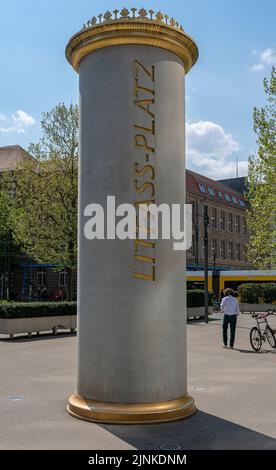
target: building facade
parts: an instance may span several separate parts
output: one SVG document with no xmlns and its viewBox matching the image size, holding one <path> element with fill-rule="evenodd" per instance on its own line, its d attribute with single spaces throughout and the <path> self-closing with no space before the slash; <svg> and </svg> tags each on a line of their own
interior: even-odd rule
<svg viewBox="0 0 276 470">
<path fill-rule="evenodd" d="M 204 206 L 208 207 L 209 224 L 208 233 L 208 261 L 210 269 L 233 269 L 240 270 L 253 268 L 246 258 L 246 248 L 249 241 L 249 235 L 246 223 L 246 212 L 248 205 L 244 198 L 244 195 L 226 184 L 206 177 L 187 169 L 186 174 L 187 203 L 192 204 L 193 214 L 193 226 L 192 247 L 187 253 L 187 269 L 202 269 L 204 266 L 204 210 Z"/>
</svg>

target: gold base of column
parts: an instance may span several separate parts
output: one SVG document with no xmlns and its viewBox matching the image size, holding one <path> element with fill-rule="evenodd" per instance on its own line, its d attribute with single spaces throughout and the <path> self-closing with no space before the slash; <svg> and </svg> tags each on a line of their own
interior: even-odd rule
<svg viewBox="0 0 276 470">
<path fill-rule="evenodd" d="M 70 396 L 67 410 L 73 417 L 87 421 L 93 422 L 119 424 L 137 424 L 156 423 L 180 420 L 189 416 L 196 412 L 196 408 L 194 400 L 191 396 L 186 396 L 175 400 L 163 402 L 139 404 L 126 404 L 108 403 L 90 400 L 85 399 L 75 394 Z"/>
</svg>

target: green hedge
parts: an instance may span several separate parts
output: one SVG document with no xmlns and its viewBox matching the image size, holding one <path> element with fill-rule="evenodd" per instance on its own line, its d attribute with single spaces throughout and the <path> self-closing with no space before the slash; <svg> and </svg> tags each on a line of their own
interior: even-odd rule
<svg viewBox="0 0 276 470">
<path fill-rule="evenodd" d="M 272 303 L 276 301 L 276 283 L 274 283 L 269 284 L 263 284 L 262 287 L 262 296 L 264 303 Z"/>
<path fill-rule="evenodd" d="M 76 315 L 77 311 L 77 302 L 24 302 L 13 302 L 15 303 L 9 302 L 11 303 L 6 303 L 0 304 L 0 318 L 9 318 L 13 319 L 18 318 L 28 318 L 41 317 L 48 316 L 46 317 L 65 315 Z"/>
<path fill-rule="evenodd" d="M 203 307 L 204 305 L 204 290 L 199 289 L 195 289 L 193 290 L 187 290 L 187 306 L 188 308 L 197 307 Z M 213 293 L 209 292 L 209 305 L 212 305 L 212 294 Z"/>
<path fill-rule="evenodd" d="M 276 283 L 266 284 L 262 284 L 246 283 L 248 284 L 243 284 L 238 287 L 238 291 L 241 303 L 261 304 L 268 303 L 272 303 L 276 301 Z"/>
</svg>

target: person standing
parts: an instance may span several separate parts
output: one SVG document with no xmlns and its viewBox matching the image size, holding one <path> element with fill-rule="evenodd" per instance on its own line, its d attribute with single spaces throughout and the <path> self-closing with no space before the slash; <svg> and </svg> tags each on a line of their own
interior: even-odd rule
<svg viewBox="0 0 276 470">
<path fill-rule="evenodd" d="M 42 294 L 41 292 L 42 301 L 44 301 L 44 302 L 48 300 L 48 293 L 46 287 L 43 287 Z"/>
<path fill-rule="evenodd" d="M 236 297 L 234 297 L 234 291 L 228 288 L 224 290 L 224 296 L 222 300 L 220 308 L 224 315 L 222 329 L 223 327 L 223 347 L 226 348 L 228 347 L 228 327 L 230 324 L 230 349 L 234 348 L 236 329 L 237 321 L 237 317 L 239 313 L 239 305 Z"/>
</svg>

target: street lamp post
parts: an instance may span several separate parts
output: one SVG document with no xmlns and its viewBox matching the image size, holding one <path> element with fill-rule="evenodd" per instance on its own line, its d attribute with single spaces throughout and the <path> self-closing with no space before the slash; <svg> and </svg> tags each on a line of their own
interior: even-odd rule
<svg viewBox="0 0 276 470">
<path fill-rule="evenodd" d="M 193 206 L 193 209 L 196 208 L 193 211 L 193 219 L 192 219 L 194 227 L 195 235 L 195 264 L 198 269 L 199 261 L 199 218 L 200 214 L 198 212 L 198 204 L 196 201 Z"/>
<path fill-rule="evenodd" d="M 208 315 L 208 262 L 208 229 L 209 223 L 208 210 L 208 206 L 205 205 L 204 208 L 204 299 L 205 317 L 205 321 L 207 324 L 209 320 Z"/>
</svg>

